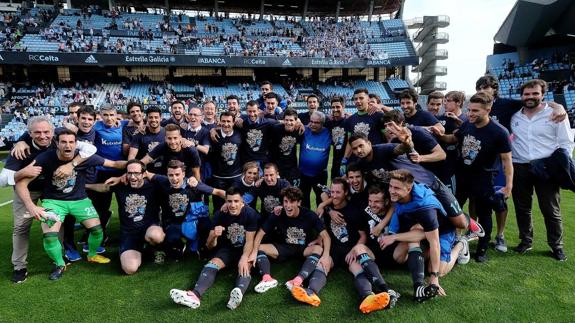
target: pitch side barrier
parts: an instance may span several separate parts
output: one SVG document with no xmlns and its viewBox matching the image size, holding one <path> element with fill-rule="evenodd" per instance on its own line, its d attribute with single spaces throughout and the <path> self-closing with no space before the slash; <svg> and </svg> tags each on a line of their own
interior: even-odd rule
<svg viewBox="0 0 575 323">
<path fill-rule="evenodd" d="M 297 68 L 354 68 L 387 67 L 411 65 L 418 64 L 417 56 L 371 60 L 365 59 L 304 58 L 298 57 L 254 57 L 232 56 L 208 56 L 169 54 L 126 54 L 82 53 L 38 52 L 13 52 L 1 51 L 0 56 L 0 64 L 19 64 L 28 65 L 32 64 L 65 66 L 71 65 L 120 66 L 183 66 L 236 67 L 249 67 L 253 68 L 262 67 Z"/>
</svg>

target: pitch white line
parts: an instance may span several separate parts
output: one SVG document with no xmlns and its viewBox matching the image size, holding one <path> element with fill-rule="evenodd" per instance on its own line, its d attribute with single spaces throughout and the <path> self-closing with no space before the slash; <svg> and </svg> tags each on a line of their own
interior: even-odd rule
<svg viewBox="0 0 575 323">
<path fill-rule="evenodd" d="M 14 201 L 13 200 L 9 200 L 9 201 L 2 203 L 0 203 L 0 207 L 10 204 Z"/>
</svg>

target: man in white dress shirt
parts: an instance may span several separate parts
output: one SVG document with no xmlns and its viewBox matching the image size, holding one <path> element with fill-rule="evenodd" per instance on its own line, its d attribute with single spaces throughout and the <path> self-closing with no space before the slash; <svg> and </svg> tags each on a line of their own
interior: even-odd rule
<svg viewBox="0 0 575 323">
<path fill-rule="evenodd" d="M 542 80 L 536 79 L 524 83 L 521 88 L 523 106 L 521 110 L 514 114 L 511 120 L 511 128 L 513 133 L 512 146 L 512 159 L 515 171 L 513 188 L 512 192 L 521 243 L 514 249 L 519 253 L 524 253 L 532 249 L 533 238 L 532 213 L 532 198 L 534 189 L 544 218 L 547 231 L 547 241 L 552 250 L 553 258 L 564 262 L 567 258 L 563 250 L 563 230 L 560 206 L 560 189 L 559 184 L 537 178 L 531 171 L 531 162 L 551 156 L 556 149 L 565 148 L 570 155 L 574 149 L 573 137 L 568 118 L 559 123 L 554 123 L 551 119 L 552 109 L 543 100 L 548 84 Z"/>
</svg>

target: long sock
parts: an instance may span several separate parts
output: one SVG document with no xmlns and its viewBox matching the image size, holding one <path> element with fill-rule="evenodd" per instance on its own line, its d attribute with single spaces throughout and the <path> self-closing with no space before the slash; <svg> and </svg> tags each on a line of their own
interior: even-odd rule
<svg viewBox="0 0 575 323">
<path fill-rule="evenodd" d="M 46 252 L 51 259 L 55 262 L 57 266 L 66 266 L 62 254 L 62 246 L 59 240 L 57 232 L 43 233 L 43 245 Z"/>
<path fill-rule="evenodd" d="M 372 286 L 367 277 L 366 272 L 362 271 L 354 276 L 354 284 L 358 292 L 361 299 L 362 300 L 373 293 L 372 288 Z"/>
<path fill-rule="evenodd" d="M 215 280 L 216 275 L 219 270 L 218 266 L 210 262 L 204 266 L 196 283 L 194 287 L 193 291 L 200 299 L 206 290 L 210 288 L 213 284 Z"/>
<path fill-rule="evenodd" d="M 359 262 L 362 268 L 368 276 L 370 276 L 372 282 L 381 292 L 385 292 L 389 289 L 377 265 L 370 257 L 367 253 L 359 254 Z"/>
<path fill-rule="evenodd" d="M 412 275 L 412 279 L 414 287 L 423 285 L 424 281 L 424 260 L 421 248 L 418 247 L 409 249 L 407 262 L 409 270 Z"/>
<path fill-rule="evenodd" d="M 326 284 L 327 277 L 326 274 L 322 268 L 317 267 L 312 273 L 310 277 L 309 284 L 309 288 L 317 294 L 321 291 L 321 290 Z"/>
<path fill-rule="evenodd" d="M 320 256 L 320 255 L 315 253 L 306 258 L 298 274 L 299 277 L 301 277 L 302 281 L 306 279 L 307 279 L 317 266 Z"/>
<path fill-rule="evenodd" d="M 250 284 L 251 280 L 251 276 L 243 276 L 239 275 L 236 280 L 236 284 L 235 286 L 239 288 L 242 292 L 242 294 L 245 294 Z"/>
<path fill-rule="evenodd" d="M 262 276 L 266 275 L 270 275 L 271 271 L 271 267 L 270 262 L 266 254 L 262 251 L 258 251 L 257 259 L 256 260 L 256 264 L 259 270 L 259 272 Z"/>
<path fill-rule="evenodd" d="M 89 248 L 88 257 L 92 257 L 96 255 L 98 247 L 101 245 L 103 238 L 103 231 L 101 225 L 97 225 L 88 229 L 90 232 L 88 239 L 88 246 Z"/>
</svg>

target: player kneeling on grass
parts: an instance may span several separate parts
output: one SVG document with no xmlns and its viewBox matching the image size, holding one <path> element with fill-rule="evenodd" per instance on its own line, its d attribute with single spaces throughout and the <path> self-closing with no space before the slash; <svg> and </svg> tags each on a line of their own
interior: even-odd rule
<svg viewBox="0 0 575 323">
<path fill-rule="evenodd" d="M 135 274 L 142 263 L 142 252 L 146 243 L 152 246 L 158 245 L 162 243 L 165 237 L 164 232 L 159 224 L 159 217 L 158 219 L 161 192 L 159 187 L 145 178 L 146 168 L 145 164 L 138 160 L 133 159 L 128 161 L 126 177 L 127 184 L 120 183 L 120 178 L 117 177 L 108 179 L 106 183 L 112 186 L 111 190 L 115 193 L 118 205 L 120 224 L 120 260 L 123 271 L 129 275 Z"/>
<path fill-rule="evenodd" d="M 304 195 L 298 187 L 288 187 L 281 190 L 281 195 L 283 207 L 277 206 L 274 211 L 280 211 L 279 215 L 270 215 L 259 230 L 255 238 L 254 247 L 249 260 L 254 262 L 262 276 L 262 280 L 255 287 L 255 292 L 262 293 L 277 286 L 278 282 L 272 278 L 269 257 L 279 261 L 295 258 L 306 257 L 299 273 L 293 280 L 295 285 L 300 285 L 315 269 L 322 254 L 323 248 L 318 245 L 307 245 L 320 236 L 324 246 L 329 244 L 329 236 L 321 219 L 309 209 L 300 207 Z M 263 237 L 269 233 L 273 236 L 273 242 L 261 244 Z"/>
<path fill-rule="evenodd" d="M 348 202 L 349 184 L 343 178 L 335 178 L 332 182 L 330 191 L 333 210 L 339 212 L 343 217 L 343 223 L 337 224 L 328 215 L 322 217 L 330 237 L 330 245 L 324 245 L 324 254 L 330 254 L 320 259 L 316 268 L 310 277 L 308 289 L 294 283 L 291 291 L 294 298 L 301 302 L 307 303 L 313 306 L 319 306 L 321 301 L 318 295 L 320 290 L 325 286 L 327 273 L 335 266 L 346 266 L 354 276 L 354 283 L 362 301 L 359 308 L 363 313 L 367 313 L 386 308 L 390 301 L 389 290 L 377 266 L 367 254 L 365 248 L 353 249 L 366 243 L 366 233 L 360 225 L 361 221 L 360 209 L 355 205 Z M 381 292 L 374 295 L 370 279 L 376 283 Z"/>
<path fill-rule="evenodd" d="M 213 229 L 210 231 L 206 245 L 208 249 L 216 249 L 213 257 L 203 268 L 193 289 L 187 290 L 172 289 L 169 294 L 174 302 L 194 309 L 200 307 L 200 300 L 207 289 L 213 285 L 217 272 L 222 269 L 237 264 L 238 268 L 238 275 L 235 288 L 231 292 L 227 307 L 231 309 L 237 308 L 240 304 L 251 280 L 249 256 L 253 248 L 254 237 L 257 230 L 258 213 L 250 207 L 244 204 L 241 193 L 237 188 L 231 187 L 226 192 L 227 211 L 220 210 L 215 212 Z"/>
<path fill-rule="evenodd" d="M 402 250 L 404 254 L 394 257 L 400 263 L 406 263 L 412 275 L 414 290 L 414 300 L 421 303 L 438 295 L 445 295 L 444 291 L 439 284 L 439 277 L 448 273 L 457 260 L 463 245 L 456 242 L 455 228 L 446 215 L 445 211 L 431 189 L 421 184 L 414 183 L 414 179 L 409 171 L 402 169 L 390 172 L 389 192 L 391 201 L 395 203 L 395 208 L 389 228 L 390 235 L 380 237 L 380 244 L 383 249 L 397 241 L 401 243 L 395 249 Z M 426 240 L 429 245 L 430 272 L 429 285 L 425 286 L 424 282 L 425 274 L 424 270 L 425 266 L 421 245 L 421 240 Z"/>
<path fill-rule="evenodd" d="M 85 174 L 87 167 L 102 166 L 118 168 L 125 168 L 126 161 L 110 161 L 96 155 L 91 156 L 81 165 L 75 168 L 71 175 L 63 178 L 57 178 L 54 174 L 58 167 L 72 161 L 77 154 L 76 150 L 77 142 L 75 133 L 65 128 L 57 136 L 57 148 L 46 151 L 37 156 L 33 162 L 37 166 L 42 168 L 42 174 L 45 178 L 42 206 L 38 206 L 31 200 L 28 184 L 37 177 L 27 177 L 17 182 L 15 188 L 30 214 L 35 218 L 42 221 L 43 241 L 44 248 L 49 257 L 55 262 L 56 266 L 49 278 L 55 280 L 61 278 L 66 268 L 62 253 L 62 246 L 58 238 L 58 233 L 65 216 L 69 214 L 73 216 L 89 230 L 90 234 L 88 240 L 89 250 L 87 258 L 89 262 L 98 263 L 110 263 L 109 259 L 95 253 L 103 240 L 103 232 L 98 215 L 86 193 Z"/>
</svg>

